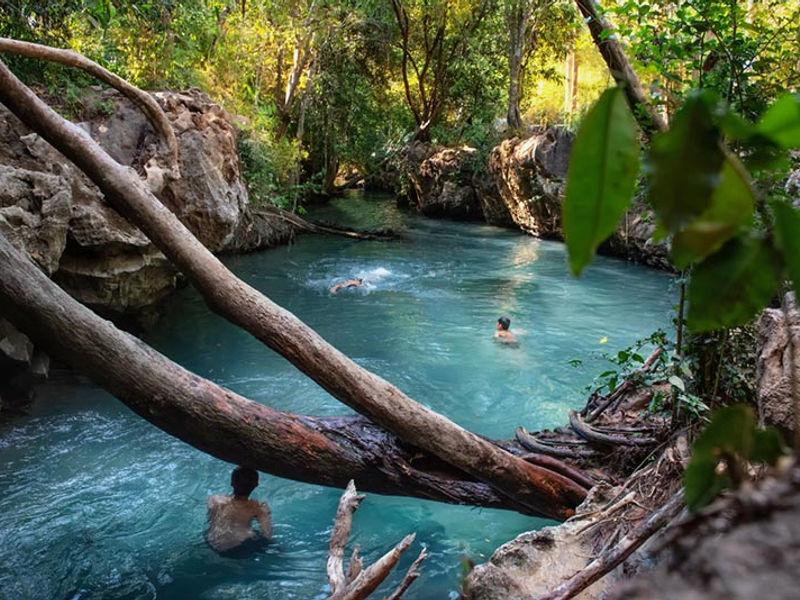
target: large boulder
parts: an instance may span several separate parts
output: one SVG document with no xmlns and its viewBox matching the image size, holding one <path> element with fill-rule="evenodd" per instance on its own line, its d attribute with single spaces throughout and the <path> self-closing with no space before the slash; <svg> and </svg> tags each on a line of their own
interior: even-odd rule
<svg viewBox="0 0 800 600">
<path fill-rule="evenodd" d="M 472 181 L 475 171 L 476 150 L 467 146 L 457 147 L 439 147 L 424 143 L 414 142 L 404 149 L 402 159 L 405 174 L 409 184 L 405 194 L 409 204 L 417 211 L 427 216 L 448 218 L 462 220 L 483 220 L 483 211 Z"/>
<path fill-rule="evenodd" d="M 800 374 L 800 317 L 793 294 L 788 294 L 785 301 L 789 316 L 789 325 L 787 329 L 786 316 L 781 309 L 765 309 L 757 323 L 757 352 L 756 375 L 759 412 L 760 419 L 763 424 L 775 426 L 784 432 L 789 440 L 794 429 L 794 407 L 792 391 L 792 354 L 794 359 L 794 374 Z M 789 332 L 791 332 L 793 344 L 789 343 Z"/>
<path fill-rule="evenodd" d="M 506 139 L 490 152 L 487 175 L 476 179 L 476 187 L 487 222 L 505 226 L 512 224 L 538 237 L 563 240 L 561 212 L 569 161 L 574 135 L 562 127 L 538 128 L 529 137 Z M 667 245 L 654 243 L 651 238 L 655 228 L 653 217 L 642 201 L 637 200 L 611 238 L 598 249 L 602 253 L 661 268 L 669 268 Z"/>
<path fill-rule="evenodd" d="M 58 188 L 60 198 L 70 197 L 71 208 L 64 219 L 63 200 L 50 200 L 38 225 L 27 218 L 27 230 L 19 227 L 23 220 L 19 207 L 11 209 L 15 233 L 33 231 L 28 246 L 35 240 L 41 246 L 51 244 L 47 269 L 67 292 L 105 316 L 117 318 L 137 313 L 159 302 L 177 286 L 178 273 L 142 232 L 106 204 L 100 191 L 76 168 L 39 136 L 31 132 L 4 109 L 0 109 L 0 162 L 8 168 L 22 168 L 31 172 L 13 188 L 16 207 L 35 203 L 37 198 Z M 233 120 L 224 110 L 199 91 L 154 93 L 176 132 L 179 145 L 181 178 L 173 180 L 161 177 L 154 163 L 161 143 L 142 111 L 114 90 L 93 91 L 85 97 L 81 126 L 117 161 L 136 170 L 150 185 L 156 194 L 209 249 L 216 252 L 249 251 L 286 242 L 293 232 L 284 222 L 250 215 L 247 190 L 241 175 Z M 57 214 L 58 227 L 48 215 L 56 209 L 51 204 L 62 208 Z M 46 249 L 27 248 L 34 258 Z"/>
</svg>

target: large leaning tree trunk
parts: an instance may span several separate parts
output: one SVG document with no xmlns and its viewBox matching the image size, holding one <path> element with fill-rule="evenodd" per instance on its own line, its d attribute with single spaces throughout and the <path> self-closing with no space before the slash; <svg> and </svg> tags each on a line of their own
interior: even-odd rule
<svg viewBox="0 0 800 600">
<path fill-rule="evenodd" d="M 639 79 L 626 55 L 620 42 L 613 34 L 613 29 L 601 14 L 597 2 L 593 0 L 575 0 L 578 9 L 586 22 L 594 42 L 614 79 L 624 90 L 627 100 L 643 131 L 648 137 L 654 132 L 666 130 L 667 125 L 663 117 L 654 109 L 646 95 Z"/>
<path fill-rule="evenodd" d="M 81 371 L 114 395 L 141 417 L 168 433 L 217 458 L 295 480 L 343 488 L 353 478 L 362 489 L 378 493 L 413 496 L 440 501 L 530 512 L 527 508 L 497 493 L 491 486 L 478 481 L 426 453 L 405 444 L 361 416 L 323 418 L 285 413 L 252 401 L 184 369 L 128 333 L 123 332 L 76 301 L 39 270 L 32 261 L 0 234 L 0 313 L 55 357 Z"/>
<path fill-rule="evenodd" d="M 116 162 L 83 131 L 57 114 L 23 84 L 0 61 L 0 100 L 11 112 L 74 163 L 98 186 L 111 206 L 142 230 L 200 292 L 211 309 L 244 329 L 286 358 L 335 397 L 409 444 L 425 450 L 441 460 L 491 486 L 515 503 L 525 506 L 530 512 L 556 518 L 565 518 L 574 513 L 574 508 L 585 496 L 585 489 L 575 482 L 548 469 L 530 464 L 411 399 L 392 384 L 363 368 L 332 346 L 295 316 L 234 276 L 145 186 L 134 172 Z"/>
</svg>

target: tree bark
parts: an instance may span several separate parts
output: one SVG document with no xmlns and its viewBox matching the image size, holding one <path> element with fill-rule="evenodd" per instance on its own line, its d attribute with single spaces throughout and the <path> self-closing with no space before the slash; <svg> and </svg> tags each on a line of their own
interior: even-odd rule
<svg viewBox="0 0 800 600">
<path fill-rule="evenodd" d="M 563 476 L 530 464 L 459 426 L 445 417 L 414 401 L 390 383 L 363 368 L 332 346 L 295 316 L 237 278 L 193 236 L 177 217 L 158 201 L 131 170 L 117 163 L 84 132 L 58 115 L 25 86 L 0 61 L 0 100 L 22 121 L 78 166 L 103 192 L 108 203 L 145 233 L 148 237 L 198 289 L 211 309 L 244 329 L 286 358 L 335 397 L 408 443 L 423 449 L 455 467 L 491 485 L 514 502 L 526 506 L 532 512 L 556 518 L 568 518 L 586 495 L 583 487 Z"/>
<path fill-rule="evenodd" d="M 575 0 L 577 7 L 584 18 L 586 22 L 594 42 L 607 65 L 612 76 L 618 84 L 624 88 L 626 99 L 646 136 L 650 136 L 653 132 L 666 130 L 667 124 L 661 115 L 654 110 L 646 96 L 640 81 L 633 69 L 619 41 L 614 36 L 612 28 L 600 14 L 595 0 Z"/>
<path fill-rule="evenodd" d="M 529 14 L 526 9 L 524 0 L 518 0 L 507 5 L 506 20 L 509 38 L 508 50 L 509 78 L 507 120 L 508 127 L 512 129 L 519 129 L 522 125 L 520 108 L 522 97 L 522 77 L 523 57 L 526 41 L 525 36 Z"/>
<path fill-rule="evenodd" d="M 525 507 L 506 498 L 491 488 L 414 447 L 405 444 L 361 416 L 320 418 L 282 412 L 252 401 L 189 372 L 71 298 L 0 234 L 0 312 L 48 353 L 86 375 L 156 427 L 221 460 L 249 466 L 274 475 L 315 484 L 342 487 L 353 478 L 365 490 L 377 493 L 413 496 L 450 503 L 465 504 L 529 512 Z"/>
</svg>

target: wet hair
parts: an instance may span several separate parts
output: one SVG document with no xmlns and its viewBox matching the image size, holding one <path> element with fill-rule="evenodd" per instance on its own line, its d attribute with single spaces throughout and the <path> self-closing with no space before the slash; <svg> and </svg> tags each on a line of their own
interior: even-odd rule
<svg viewBox="0 0 800 600">
<path fill-rule="evenodd" d="M 234 496 L 248 497 L 257 486 L 259 481 L 259 475 L 255 469 L 239 466 L 233 470 L 231 477 L 231 485 L 233 488 Z"/>
<path fill-rule="evenodd" d="M 507 317 L 504 316 L 499 318 L 497 322 L 498 322 L 503 330 L 508 330 L 510 326 L 511 320 Z"/>
</svg>

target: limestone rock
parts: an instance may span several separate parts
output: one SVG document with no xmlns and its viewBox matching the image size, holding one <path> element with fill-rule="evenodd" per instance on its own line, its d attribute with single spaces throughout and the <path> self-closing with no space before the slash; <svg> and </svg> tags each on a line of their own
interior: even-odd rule
<svg viewBox="0 0 800 600">
<path fill-rule="evenodd" d="M 46 274 L 52 274 L 57 268 L 66 244 L 72 198 L 70 191 L 62 177 L 13 167 L 0 164 L 0 231 L 17 247 L 25 251 L 39 266 Z"/>
<path fill-rule="evenodd" d="M 404 151 L 403 160 L 410 185 L 407 195 L 410 203 L 418 212 L 431 217 L 442 217 L 463 220 L 483 220 L 483 211 L 472 182 L 474 171 L 474 161 L 477 151 L 471 147 L 443 148 L 416 142 L 408 146 Z"/>
<path fill-rule="evenodd" d="M 487 175 L 476 180 L 476 186 L 487 222 L 505 226 L 513 224 L 538 237 L 563 240 L 561 213 L 570 153 L 574 137 L 572 133 L 560 127 L 538 128 L 528 138 L 514 138 L 506 140 L 492 150 L 489 158 Z M 618 229 L 599 249 L 600 253 L 615 256 L 661 268 L 670 268 L 667 245 L 654 243 L 651 238 L 656 227 L 652 215 L 643 201 L 637 200 L 624 218 Z"/>
<path fill-rule="evenodd" d="M 757 390 L 760 421 L 765 424 L 775 426 L 789 435 L 794 429 L 794 412 L 791 389 L 791 350 L 788 343 L 789 337 L 783 310 L 770 308 L 763 312 L 757 324 L 757 342 L 758 346 L 756 370 Z M 794 347 L 795 373 L 800 373 L 800 313 L 797 309 L 793 294 L 789 294 L 786 299 L 786 304 L 789 311 L 789 321 Z"/>
</svg>

